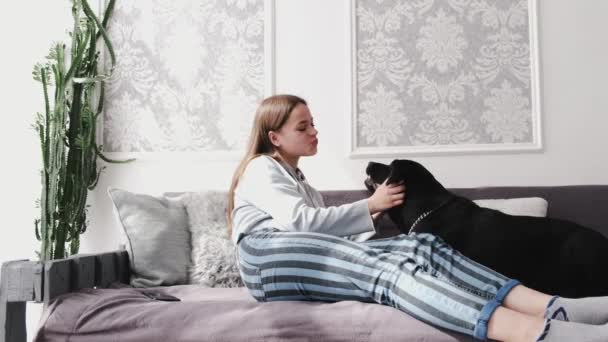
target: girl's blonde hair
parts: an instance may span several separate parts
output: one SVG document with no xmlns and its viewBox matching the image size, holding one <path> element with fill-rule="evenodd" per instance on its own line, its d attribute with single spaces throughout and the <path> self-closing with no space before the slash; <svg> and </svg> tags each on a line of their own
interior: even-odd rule
<svg viewBox="0 0 608 342">
<path fill-rule="evenodd" d="M 271 131 L 278 131 L 287 121 L 292 110 L 299 104 L 307 105 L 305 100 L 294 95 L 274 95 L 263 100 L 257 109 L 247 146 L 247 150 L 244 157 L 238 165 L 234 173 L 228 194 L 227 223 L 228 235 L 230 236 L 232 232 L 232 212 L 234 208 L 234 192 L 244 171 L 251 160 L 261 155 L 273 155 L 276 151 L 275 147 L 271 142 L 268 133 Z"/>
</svg>

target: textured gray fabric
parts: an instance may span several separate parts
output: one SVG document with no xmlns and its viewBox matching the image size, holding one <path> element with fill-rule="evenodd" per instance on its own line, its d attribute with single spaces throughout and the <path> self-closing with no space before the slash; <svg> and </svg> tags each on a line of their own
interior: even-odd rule
<svg viewBox="0 0 608 342">
<path fill-rule="evenodd" d="M 213 287 L 238 287 L 243 286 L 236 262 L 234 251 L 234 245 L 227 233 L 227 222 L 226 218 L 227 202 L 227 191 L 202 191 L 189 193 L 183 196 L 183 202 L 187 212 L 192 240 L 191 257 L 192 263 L 189 269 L 189 283 Z"/>
<path fill-rule="evenodd" d="M 188 227 L 187 214 L 179 196 L 174 198 L 166 196 L 158 197 L 142 194 L 138 194 L 127 191 L 109 187 L 107 191 L 114 205 L 114 212 L 121 224 L 127 239 L 127 250 L 130 256 L 131 268 L 131 285 L 138 287 L 184 284 L 188 281 L 187 269 L 190 264 L 190 239 Z"/>
</svg>

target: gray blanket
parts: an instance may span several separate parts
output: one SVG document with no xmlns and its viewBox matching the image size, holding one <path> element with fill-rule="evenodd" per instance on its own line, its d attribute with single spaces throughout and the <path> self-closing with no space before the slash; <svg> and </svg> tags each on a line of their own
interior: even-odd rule
<svg viewBox="0 0 608 342">
<path fill-rule="evenodd" d="M 44 309 L 34 341 L 208 341 L 379 341 L 474 341 L 469 337 L 435 328 L 391 307 L 375 304 L 347 301 L 333 303 L 292 301 L 257 303 L 244 288 L 206 288 L 194 285 L 139 289 L 127 287 L 110 289 L 86 289 L 57 297 Z M 140 293 L 147 290 L 173 295 L 183 300 L 179 302 L 167 302 L 152 300 Z"/>
</svg>

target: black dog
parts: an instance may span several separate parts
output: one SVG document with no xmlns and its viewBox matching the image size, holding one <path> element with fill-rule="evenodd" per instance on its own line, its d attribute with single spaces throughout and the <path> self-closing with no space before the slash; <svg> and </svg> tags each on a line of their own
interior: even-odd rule
<svg viewBox="0 0 608 342">
<path fill-rule="evenodd" d="M 569 221 L 547 218 L 508 215 L 496 210 L 480 207 L 471 200 L 454 195 L 444 188 L 424 166 L 411 160 L 395 160 L 389 165 L 370 162 L 366 170 L 368 177 L 364 183 L 371 192 L 388 178 L 387 184 L 405 182 L 405 200 L 403 204 L 387 210 L 388 215 L 397 225 L 402 233 L 430 233 L 438 236 L 462 254 L 507 276 L 521 281 L 524 285 L 546 293 L 569 297 L 603 296 L 608 295 L 608 240 L 600 233 Z"/>
</svg>

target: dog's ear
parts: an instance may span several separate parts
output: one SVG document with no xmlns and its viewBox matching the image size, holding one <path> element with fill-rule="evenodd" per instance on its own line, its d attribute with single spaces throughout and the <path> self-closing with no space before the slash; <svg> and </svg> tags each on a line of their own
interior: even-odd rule
<svg viewBox="0 0 608 342">
<path fill-rule="evenodd" d="M 387 185 L 395 183 L 397 183 L 403 180 L 402 178 L 402 174 L 399 173 L 396 164 L 394 160 L 389 166 L 389 174 L 387 178 L 386 183 Z"/>
</svg>

